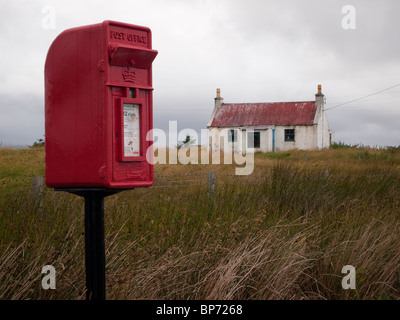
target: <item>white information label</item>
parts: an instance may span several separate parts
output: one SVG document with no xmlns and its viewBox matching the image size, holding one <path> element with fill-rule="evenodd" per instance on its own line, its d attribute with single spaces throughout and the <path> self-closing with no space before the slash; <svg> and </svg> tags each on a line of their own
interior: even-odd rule
<svg viewBox="0 0 400 320">
<path fill-rule="evenodd" d="M 123 106 L 124 131 L 124 156 L 129 157 L 140 156 L 140 127 L 139 108 L 139 104 L 124 103 Z"/>
</svg>

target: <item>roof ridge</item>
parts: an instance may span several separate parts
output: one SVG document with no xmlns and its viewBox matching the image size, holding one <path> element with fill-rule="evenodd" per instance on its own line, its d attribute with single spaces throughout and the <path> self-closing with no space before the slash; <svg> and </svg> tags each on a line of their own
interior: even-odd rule
<svg viewBox="0 0 400 320">
<path fill-rule="evenodd" d="M 310 100 L 308 101 L 283 101 L 265 102 L 248 102 L 230 103 L 223 103 L 220 105 L 232 105 L 249 104 L 267 104 L 284 103 L 310 103 L 314 102 L 315 104 L 315 100 Z"/>
<path fill-rule="evenodd" d="M 316 101 L 290 101 L 292 102 L 248 103 L 225 103 L 215 110 L 215 113 L 210 126 L 233 126 L 244 125 L 248 126 L 261 125 L 313 125 L 317 106 Z"/>
</svg>

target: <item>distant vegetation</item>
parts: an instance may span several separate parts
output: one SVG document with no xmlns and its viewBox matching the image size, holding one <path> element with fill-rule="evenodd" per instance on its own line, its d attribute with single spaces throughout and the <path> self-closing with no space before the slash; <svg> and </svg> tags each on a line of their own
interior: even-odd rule
<svg viewBox="0 0 400 320">
<path fill-rule="evenodd" d="M 196 141 L 196 139 L 191 136 L 188 134 L 187 134 L 184 140 L 180 143 L 178 143 L 177 148 L 178 149 L 184 147 L 188 148 L 194 145 Z"/>
<path fill-rule="evenodd" d="M 45 140 L 41 138 L 40 138 L 36 140 L 31 147 L 35 147 L 44 146 L 45 144 Z"/>
<path fill-rule="evenodd" d="M 333 149 L 341 149 L 358 148 L 362 148 L 363 146 L 359 144 L 347 144 L 343 142 L 339 141 L 339 142 L 336 143 L 336 142 L 331 145 L 330 148 Z"/>
<path fill-rule="evenodd" d="M 377 146 L 373 147 L 367 146 L 360 144 L 347 144 L 343 142 L 339 141 L 334 143 L 330 146 L 330 149 L 356 149 L 354 148 L 363 149 L 368 149 L 387 150 L 398 150 L 400 149 L 400 145 L 398 146 L 387 146 L 379 147 Z"/>
<path fill-rule="evenodd" d="M 155 165 L 155 188 L 130 190 L 105 199 L 105 210 L 107 273 L 107 299 L 400 299 L 400 256 L 399 252 L 400 218 L 400 148 L 377 149 L 357 147 L 313 151 L 291 150 L 287 152 L 272 154 L 255 154 L 255 172 L 249 176 L 233 176 L 234 168 L 229 165 Z M 25 150 L 0 150 L 0 299 L 84 299 L 85 293 L 83 200 L 79 197 L 46 189 L 41 198 L 31 192 L 31 186 L 16 179 L 44 173 L 44 147 Z M 47 264 L 53 265 L 57 272 L 57 290 L 41 290 L 41 267 Z M 341 285 L 342 269 L 346 264 L 356 267 L 356 290 L 344 290 Z M 216 199 L 207 197 L 206 177 L 209 170 L 217 171 Z"/>
</svg>

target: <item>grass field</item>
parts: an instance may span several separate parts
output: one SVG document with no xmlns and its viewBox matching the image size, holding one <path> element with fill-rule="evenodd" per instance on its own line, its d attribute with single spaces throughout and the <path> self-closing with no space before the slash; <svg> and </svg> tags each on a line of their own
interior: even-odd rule
<svg viewBox="0 0 400 320">
<path fill-rule="evenodd" d="M 106 198 L 105 204 L 107 299 L 400 299 L 400 148 L 376 149 L 339 146 L 335 149 L 316 151 L 292 151 L 270 154 L 256 154 L 254 174 L 247 176 L 235 176 L 232 165 L 155 165 L 155 187 L 128 191 Z M 31 193 L 30 180 L 31 175 L 44 175 L 44 150 L 42 146 L 25 150 L 0 149 L 0 299 L 85 299 L 85 289 L 83 200 L 77 196 L 45 189 L 42 195 Z M 41 286 L 42 266 L 52 264 L 57 272 L 57 290 L 43 290 Z M 356 290 L 343 290 L 341 283 L 345 275 L 340 272 L 345 264 L 356 267 Z M 206 181 L 207 171 L 215 171 L 217 176 L 216 198 L 208 198 Z"/>
</svg>

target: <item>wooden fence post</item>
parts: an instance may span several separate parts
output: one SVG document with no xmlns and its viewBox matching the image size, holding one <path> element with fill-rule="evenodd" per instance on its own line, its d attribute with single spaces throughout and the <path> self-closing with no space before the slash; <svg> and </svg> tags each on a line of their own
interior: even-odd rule
<svg viewBox="0 0 400 320">
<path fill-rule="evenodd" d="M 207 187 L 208 197 L 214 200 L 216 195 L 215 188 L 216 190 L 216 172 L 214 171 L 209 171 L 207 175 L 208 180 L 207 181 Z"/>
<path fill-rule="evenodd" d="M 32 179 L 32 192 L 37 195 L 41 194 L 43 192 L 44 178 L 43 176 L 33 176 Z"/>
<path fill-rule="evenodd" d="M 43 209 L 43 201 L 44 181 L 44 177 L 42 176 L 33 176 L 32 179 L 32 194 L 35 198 L 35 204 L 38 200 L 39 202 L 39 208 L 41 212 Z"/>
</svg>

